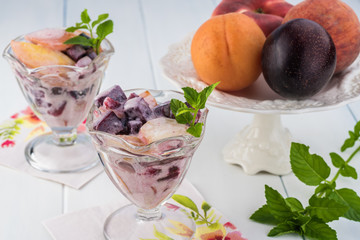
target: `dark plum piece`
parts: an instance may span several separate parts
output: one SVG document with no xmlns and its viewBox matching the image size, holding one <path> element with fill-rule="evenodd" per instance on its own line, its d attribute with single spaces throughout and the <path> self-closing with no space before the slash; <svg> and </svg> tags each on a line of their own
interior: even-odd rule
<svg viewBox="0 0 360 240">
<path fill-rule="evenodd" d="M 103 104 L 107 109 L 112 110 L 117 108 L 120 107 L 121 103 L 109 97 L 106 97 L 104 100 Z"/>
<path fill-rule="evenodd" d="M 60 87 L 54 87 L 51 89 L 51 93 L 54 95 L 61 95 L 63 93 L 63 89 Z"/>
<path fill-rule="evenodd" d="M 155 176 L 161 173 L 162 171 L 163 170 L 156 168 L 151 167 L 147 168 L 145 173 L 143 173 L 144 175 Z"/>
<path fill-rule="evenodd" d="M 143 124 L 142 125 L 142 121 L 138 120 L 130 120 L 129 122 L 128 120 L 127 126 L 129 130 L 130 134 L 136 134 L 138 133 L 140 129 Z"/>
<path fill-rule="evenodd" d="M 95 122 L 94 121 L 93 128 L 96 130 L 106 132 L 110 134 L 117 134 L 121 132 L 124 128 L 123 122 L 119 119 L 117 117 L 112 111 L 108 111 L 108 112 L 102 114 L 99 119 Z"/>
<path fill-rule="evenodd" d="M 168 101 L 158 105 L 153 109 L 155 117 L 165 117 L 172 118 L 174 119 L 175 117 L 170 108 L 170 101 Z"/>
<path fill-rule="evenodd" d="M 80 91 L 69 91 L 69 95 L 72 97 L 77 100 L 77 99 L 85 97 L 87 93 L 88 93 L 90 89 L 89 88 L 85 88 L 87 89 L 84 89 Z"/>
<path fill-rule="evenodd" d="M 92 61 L 92 59 L 90 57 L 86 56 L 83 57 L 77 61 L 75 65 L 78 67 L 85 67 L 89 65 Z"/>
<path fill-rule="evenodd" d="M 47 113 L 56 117 L 60 115 L 61 115 L 64 110 L 67 103 L 67 101 L 63 101 L 62 104 L 57 107 L 54 107 L 48 110 Z"/>
<path fill-rule="evenodd" d="M 88 54 L 86 55 L 92 59 L 92 60 L 96 58 L 97 56 L 97 55 L 93 50 L 91 47 L 90 49 L 88 49 L 86 54 Z"/>
<path fill-rule="evenodd" d="M 126 101 L 126 102 L 124 106 L 124 110 L 130 121 L 131 120 L 139 118 L 143 123 L 144 123 L 153 118 L 153 113 L 148 104 L 142 97 L 136 97 Z"/>
<path fill-rule="evenodd" d="M 157 181 L 159 182 L 175 178 L 177 178 L 180 173 L 180 169 L 176 166 L 173 166 L 169 168 L 168 175 L 162 178 L 159 178 Z"/>
<path fill-rule="evenodd" d="M 109 97 L 119 102 L 124 102 L 127 98 L 120 86 L 116 85 L 112 87 L 103 92 L 96 97 L 95 101 L 95 105 L 99 108 L 102 104 L 103 106 L 103 102 L 106 97 Z"/>
<path fill-rule="evenodd" d="M 66 50 L 66 54 L 73 60 L 76 62 L 81 58 L 85 56 L 87 53 L 87 51 L 80 45 L 73 45 L 73 46 L 69 48 Z"/>
<path fill-rule="evenodd" d="M 135 98 L 135 97 L 139 97 L 140 96 L 135 93 L 131 93 L 128 98 L 128 100 Z"/>
</svg>

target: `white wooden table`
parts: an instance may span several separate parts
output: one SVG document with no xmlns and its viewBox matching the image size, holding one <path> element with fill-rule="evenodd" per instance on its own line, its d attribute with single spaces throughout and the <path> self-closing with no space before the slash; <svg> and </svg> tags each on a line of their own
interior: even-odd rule
<svg viewBox="0 0 360 240">
<path fill-rule="evenodd" d="M 108 12 L 115 23 L 114 32 L 109 38 L 116 49 L 116 53 L 111 60 L 102 88 L 107 88 L 117 83 L 125 89 L 140 87 L 166 89 L 176 89 L 162 76 L 158 61 L 166 54 L 168 46 L 183 39 L 188 33 L 196 30 L 210 15 L 219 0 L 39 0 L 18 0 L 16 1 L 2 1 L 0 20 L 0 49 L 4 49 L 10 40 L 21 34 L 47 27 L 59 27 L 72 25 L 80 19 L 80 12 L 86 7 L 92 16 Z M 252 114 L 228 111 L 211 107 L 205 139 L 195 155 L 187 176 L 208 201 L 232 221 L 249 240 L 271 239 L 265 236 L 271 227 L 248 220 L 249 216 L 259 207 L 265 203 L 264 185 L 268 184 L 282 193 L 302 199 L 303 203 L 312 193 L 313 189 L 298 181 L 293 174 L 280 177 L 264 173 L 253 176 L 246 175 L 240 167 L 225 163 L 222 158 L 222 148 L 234 135 L 251 122 Z M 88 207 L 109 203 L 122 196 L 103 173 L 80 190 L 75 190 L 59 184 L 30 176 L 4 167 L 0 167 L 0 240 L 34 240 L 52 239 L 42 225 L 41 221 L 61 214 Z M 328 153 L 334 151 L 339 152 L 339 148 L 347 136 L 348 132 L 360 118 L 360 103 L 353 103 L 333 110 L 303 114 L 287 115 L 282 116 L 283 125 L 289 129 L 295 140 L 311 146 L 311 151 L 320 154 L 329 161 Z M 0 60 L 1 82 L 0 93 L 1 119 L 5 120 L 12 114 L 24 108 L 26 103 L 6 61 Z M 360 224 L 342 219 L 330 225 L 337 230 L 339 239 L 345 240 L 360 239 Z M 344 179 L 338 184 L 353 188 L 360 194 L 359 181 Z M 360 17 L 360 0 L 345 0 L 356 12 Z M 303 239 L 298 236 L 290 235 L 278 239 Z M 360 171 L 360 162 L 359 157 L 353 163 Z M 290 0 L 294 4 L 301 0 Z"/>
</svg>

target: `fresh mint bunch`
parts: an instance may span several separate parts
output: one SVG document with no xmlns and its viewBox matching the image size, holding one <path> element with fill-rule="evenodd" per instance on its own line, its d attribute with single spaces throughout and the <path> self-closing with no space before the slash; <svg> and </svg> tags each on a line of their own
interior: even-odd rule
<svg viewBox="0 0 360 240">
<path fill-rule="evenodd" d="M 109 14 L 105 13 L 98 16 L 97 20 L 93 21 L 92 22 L 86 8 L 81 14 L 81 22 L 72 27 L 67 28 L 66 31 L 73 32 L 80 29 L 84 29 L 89 31 L 90 37 L 81 36 L 81 35 L 72 38 L 64 42 L 66 44 L 77 44 L 85 46 L 89 46 L 93 48 L 98 55 L 100 51 L 100 47 L 102 40 L 104 40 L 106 36 L 113 32 L 113 21 L 111 20 L 104 21 L 108 18 Z M 96 33 L 97 37 L 95 37 L 94 30 L 96 26 Z"/>
<path fill-rule="evenodd" d="M 289 233 L 295 233 L 315 239 L 337 240 L 337 236 L 336 231 L 329 227 L 327 223 L 343 217 L 353 221 L 360 221 L 360 198 L 354 190 L 347 188 L 336 188 L 336 181 L 340 175 L 344 177 L 349 177 L 357 179 L 357 173 L 354 167 L 350 166 L 349 163 L 360 150 L 360 146 L 357 147 L 349 157 L 345 160 L 338 154 L 333 152 L 329 154 L 332 162 L 337 171 L 333 177 L 329 179 L 331 170 L 322 157 L 318 155 L 309 153 L 309 147 L 299 143 L 292 143 L 290 153 L 290 160 L 292 169 L 296 177 L 301 181 L 307 185 L 316 187 L 313 194 L 308 201 L 308 206 L 304 207 L 298 199 L 291 197 L 285 198 L 277 191 L 266 185 L 265 190 L 266 204 L 256 211 L 249 219 L 262 223 L 276 225 L 268 234 L 268 236 L 276 236 Z M 353 131 L 349 131 L 349 138 L 347 138 L 341 148 L 342 153 L 349 148 L 353 147 L 360 137 L 360 120 L 355 126 Z"/>
<path fill-rule="evenodd" d="M 197 115 L 200 109 L 205 109 L 205 104 L 207 100 L 211 93 L 219 83 L 219 81 L 205 88 L 200 92 L 198 92 L 194 89 L 190 87 L 186 87 L 182 88 L 187 104 L 181 101 L 176 99 L 172 99 L 170 105 L 171 110 L 174 115 L 177 122 L 181 124 L 188 124 L 191 126 L 187 130 L 187 132 L 196 137 L 200 137 L 202 132 L 203 123 L 196 122 Z"/>
</svg>

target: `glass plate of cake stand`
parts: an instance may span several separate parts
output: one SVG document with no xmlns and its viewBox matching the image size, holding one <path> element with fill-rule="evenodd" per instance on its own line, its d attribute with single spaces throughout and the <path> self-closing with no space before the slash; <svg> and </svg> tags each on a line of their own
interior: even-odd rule
<svg viewBox="0 0 360 240">
<path fill-rule="evenodd" d="M 282 126 L 281 117 L 282 114 L 298 114 L 323 110 L 329 110 L 356 101 L 360 99 L 360 57 L 358 57 L 353 64 L 341 73 L 333 77 L 324 89 L 314 96 L 305 100 L 288 100 L 273 92 L 267 84 L 262 75 L 249 87 L 243 90 L 236 92 L 226 92 L 215 90 L 211 95 L 208 100 L 209 105 L 233 111 L 245 112 L 254 114 L 253 121 L 234 137 L 223 149 L 223 157 L 226 162 L 239 165 L 243 168 L 244 172 L 250 175 L 263 171 L 278 175 L 284 175 L 291 172 L 291 168 L 289 158 L 289 152 L 292 138 L 290 132 Z M 167 79 L 178 87 L 182 87 L 189 86 L 199 91 L 208 85 L 199 79 L 192 63 L 190 51 L 192 37 L 192 33 L 181 41 L 170 46 L 165 56 L 161 59 L 160 64 L 164 75 Z"/>
</svg>

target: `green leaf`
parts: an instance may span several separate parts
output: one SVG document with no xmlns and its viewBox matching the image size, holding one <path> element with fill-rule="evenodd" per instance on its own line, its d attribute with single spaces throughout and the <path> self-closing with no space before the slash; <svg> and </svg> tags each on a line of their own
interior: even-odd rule
<svg viewBox="0 0 360 240">
<path fill-rule="evenodd" d="M 331 185 L 327 183 L 323 183 L 318 186 L 315 190 L 315 194 L 320 195 L 323 193 L 327 196 L 334 190 L 336 186 L 335 182 L 334 181 Z"/>
<path fill-rule="evenodd" d="M 267 205 L 271 214 L 278 220 L 282 222 L 293 217 L 293 213 L 291 211 L 290 207 L 286 204 L 285 200 L 278 191 L 277 191 L 266 185 L 265 186 L 265 196 L 267 201 Z"/>
<path fill-rule="evenodd" d="M 109 14 L 105 13 L 106 14 L 100 14 L 98 17 L 98 19 L 92 22 L 92 28 L 101 22 L 108 18 Z"/>
<path fill-rule="evenodd" d="M 323 181 L 330 175 L 330 168 L 323 159 L 319 156 L 315 154 L 309 154 L 309 147 L 302 144 L 293 142 L 291 145 L 290 154 L 290 159 L 292 170 L 299 180 L 308 185 L 313 186 L 319 185 Z"/>
<path fill-rule="evenodd" d="M 325 223 L 321 222 L 322 221 L 315 219 L 311 219 L 305 226 L 305 235 L 312 238 L 319 239 L 333 240 L 337 240 L 337 238 L 336 231 L 332 229 Z"/>
<path fill-rule="evenodd" d="M 344 164 L 346 165 L 340 170 L 340 174 L 345 177 L 352 177 L 353 179 L 357 179 L 357 172 L 355 168 L 351 166 L 348 165 L 348 164 Z"/>
<path fill-rule="evenodd" d="M 81 14 L 81 19 L 83 23 L 88 24 L 91 20 L 87 12 L 87 8 L 86 10 L 85 8 Z"/>
<path fill-rule="evenodd" d="M 75 32 L 76 30 L 83 29 L 88 29 L 88 27 L 86 26 L 79 26 L 77 27 L 70 27 L 66 28 L 66 31 L 69 32 Z"/>
<path fill-rule="evenodd" d="M 270 212 L 270 211 L 267 205 L 263 205 L 263 206 L 254 212 L 250 217 L 250 219 L 260 223 L 268 224 L 272 224 L 275 225 L 280 223 Z"/>
<path fill-rule="evenodd" d="M 333 165 L 338 168 L 341 168 L 345 163 L 344 159 L 339 155 L 336 153 L 332 152 L 331 154 L 330 152 L 330 155 Z"/>
<path fill-rule="evenodd" d="M 193 113 L 193 109 L 187 107 L 183 108 L 185 107 L 182 107 L 178 109 L 176 113 L 176 116 L 179 116 L 186 113 L 191 113 L 189 114 Z"/>
<path fill-rule="evenodd" d="M 174 200 L 185 207 L 189 208 L 190 209 L 199 214 L 198 208 L 197 207 L 195 203 L 189 198 L 185 196 L 177 194 L 174 194 L 172 197 L 173 201 Z"/>
<path fill-rule="evenodd" d="M 163 233 L 162 233 L 157 230 L 155 226 L 154 227 L 154 236 L 158 238 L 158 240 L 173 240 L 173 239 L 169 237 Z"/>
<path fill-rule="evenodd" d="M 296 229 L 291 224 L 285 223 L 280 223 L 280 224 L 273 228 L 268 234 L 269 237 L 272 237 L 281 235 L 289 233 L 295 233 L 296 231 Z"/>
<path fill-rule="evenodd" d="M 357 139 L 355 135 L 352 131 L 347 132 L 349 133 L 349 138 L 346 139 L 341 148 L 342 153 L 343 152 L 348 148 L 349 148 L 353 147 Z M 358 123 L 355 125 L 358 125 L 359 121 Z"/>
<path fill-rule="evenodd" d="M 217 222 L 215 223 L 213 223 L 209 225 L 209 228 L 215 230 L 215 229 L 219 229 L 220 228 L 222 224 L 221 224 Z"/>
<path fill-rule="evenodd" d="M 204 201 L 202 204 L 201 208 L 202 208 L 205 213 L 207 213 L 209 209 L 210 211 L 211 207 L 208 203 Z"/>
<path fill-rule="evenodd" d="M 179 109 L 183 109 L 187 108 L 186 104 L 177 99 L 172 99 L 170 103 L 170 108 L 172 112 L 175 116 L 175 118 L 177 122 L 182 124 L 186 124 L 192 121 L 193 116 L 192 115 L 190 112 L 182 114 L 177 116 L 177 113 Z"/>
<path fill-rule="evenodd" d="M 306 208 L 307 212 L 313 217 L 317 217 L 325 222 L 329 222 L 335 220 L 337 220 L 347 212 L 348 208 L 346 205 L 338 203 L 337 201 L 331 199 L 325 198 L 319 198 L 315 196 L 314 196 L 309 199 L 309 204 L 310 206 Z"/>
<path fill-rule="evenodd" d="M 355 191 L 354 191 L 350 189 L 345 188 L 337 190 L 336 190 L 328 196 L 330 198 L 350 208 L 348 210 L 344 215 L 344 217 L 350 220 L 356 221 L 360 221 L 360 198 Z"/>
<path fill-rule="evenodd" d="M 190 126 L 187 130 L 188 133 L 196 137 L 200 137 L 202 132 L 203 124 L 204 123 L 197 123 L 193 126 Z"/>
<path fill-rule="evenodd" d="M 182 89 L 184 93 L 184 97 L 186 100 L 192 107 L 197 108 L 197 101 L 199 93 L 194 89 L 190 87 L 186 87 L 182 88 Z"/>
<path fill-rule="evenodd" d="M 113 32 L 113 22 L 112 20 L 108 20 L 97 26 L 96 33 L 100 39 L 103 39 L 108 35 Z"/>
<path fill-rule="evenodd" d="M 201 109 L 205 108 L 205 105 L 208 98 L 212 92 L 215 88 L 220 82 L 217 82 L 203 89 L 198 96 L 197 101 L 197 106 L 200 110 Z"/>
<path fill-rule="evenodd" d="M 295 212 L 304 210 L 304 209 L 301 203 L 298 199 L 291 197 L 289 197 L 285 199 L 286 204 L 291 208 L 291 211 Z"/>
<path fill-rule="evenodd" d="M 74 37 L 64 42 L 64 44 L 77 44 L 85 46 L 92 46 L 90 39 L 87 38 L 79 35 L 79 36 Z"/>
</svg>

